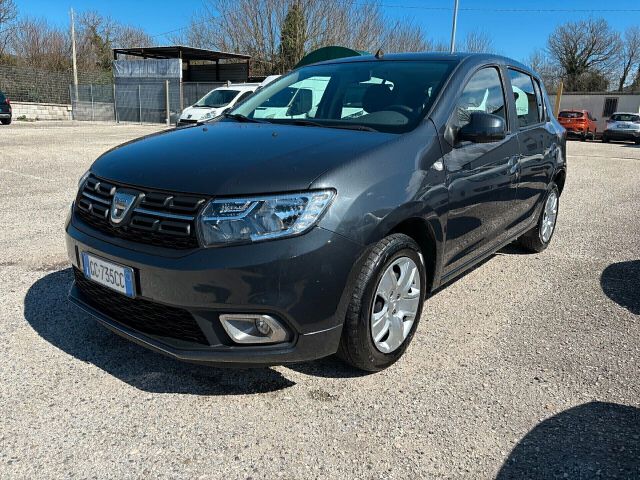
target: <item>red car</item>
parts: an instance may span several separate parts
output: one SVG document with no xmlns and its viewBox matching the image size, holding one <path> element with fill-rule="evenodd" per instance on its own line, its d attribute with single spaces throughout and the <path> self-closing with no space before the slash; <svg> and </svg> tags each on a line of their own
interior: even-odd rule
<svg viewBox="0 0 640 480">
<path fill-rule="evenodd" d="M 559 122 L 567 131 L 568 137 L 576 137 L 584 141 L 588 138 L 592 140 L 596 138 L 597 131 L 596 118 L 592 116 L 591 112 L 584 110 L 564 110 L 559 113 L 558 118 Z"/>
</svg>

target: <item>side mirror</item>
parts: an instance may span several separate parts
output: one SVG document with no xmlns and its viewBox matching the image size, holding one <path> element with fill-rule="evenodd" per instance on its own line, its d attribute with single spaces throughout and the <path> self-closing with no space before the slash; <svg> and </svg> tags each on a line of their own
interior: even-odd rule
<svg viewBox="0 0 640 480">
<path fill-rule="evenodd" d="M 593 121 L 597 121 L 598 119 L 595 117 L 593 117 Z"/>
<path fill-rule="evenodd" d="M 503 118 L 492 114 L 481 112 L 472 112 L 470 115 L 470 122 L 458 130 L 457 141 L 467 141 L 475 143 L 490 143 L 504 139 L 506 135 L 505 123 Z"/>
<path fill-rule="evenodd" d="M 296 116 L 308 113 L 312 108 L 312 90 L 310 89 L 303 88 L 299 89 L 292 103 L 287 112 L 287 116 Z"/>
</svg>

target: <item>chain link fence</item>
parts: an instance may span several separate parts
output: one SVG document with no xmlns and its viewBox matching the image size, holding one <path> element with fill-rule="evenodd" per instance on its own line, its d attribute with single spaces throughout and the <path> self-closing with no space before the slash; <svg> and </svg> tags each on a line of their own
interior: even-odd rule
<svg viewBox="0 0 640 480">
<path fill-rule="evenodd" d="M 163 82 L 130 83 L 123 83 L 107 85 L 97 85 L 93 84 L 73 86 L 69 86 L 69 94 L 71 99 L 73 119 L 81 121 L 105 121 L 147 123 L 166 123 L 168 118 L 169 123 L 176 123 L 182 109 L 193 104 L 211 90 L 225 84 L 220 82 L 196 83 Z"/>
</svg>

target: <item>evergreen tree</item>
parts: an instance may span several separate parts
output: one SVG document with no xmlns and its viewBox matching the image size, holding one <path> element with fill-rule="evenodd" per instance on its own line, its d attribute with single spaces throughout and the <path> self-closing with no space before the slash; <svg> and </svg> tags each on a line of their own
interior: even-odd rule
<svg viewBox="0 0 640 480">
<path fill-rule="evenodd" d="M 298 1 L 295 1 L 289 9 L 282 25 L 279 57 L 281 74 L 292 69 L 304 55 L 304 50 L 306 26 L 306 21 L 302 7 Z"/>
</svg>

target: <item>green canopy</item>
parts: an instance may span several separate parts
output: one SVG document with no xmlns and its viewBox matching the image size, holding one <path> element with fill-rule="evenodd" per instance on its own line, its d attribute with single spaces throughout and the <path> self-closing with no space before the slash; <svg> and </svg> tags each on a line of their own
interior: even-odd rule
<svg viewBox="0 0 640 480">
<path fill-rule="evenodd" d="M 366 55 L 370 55 L 371 53 L 366 51 L 356 50 L 340 46 L 327 46 L 315 50 L 309 53 L 300 60 L 295 66 L 295 68 L 319 62 L 341 58 Z"/>
</svg>

